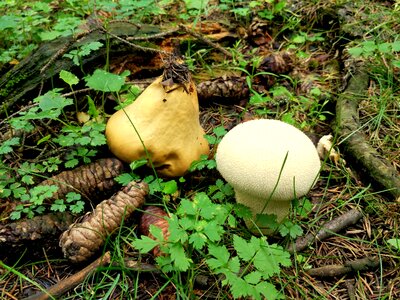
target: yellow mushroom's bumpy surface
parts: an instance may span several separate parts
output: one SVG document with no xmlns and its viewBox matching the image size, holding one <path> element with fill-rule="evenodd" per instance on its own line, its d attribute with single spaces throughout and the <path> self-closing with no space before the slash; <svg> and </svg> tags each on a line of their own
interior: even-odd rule
<svg viewBox="0 0 400 300">
<path fill-rule="evenodd" d="M 286 212 L 281 212 L 279 201 L 288 201 L 306 194 L 313 186 L 318 176 L 320 168 L 320 160 L 314 144 L 305 134 L 295 127 L 281 121 L 263 119 L 265 120 L 254 120 L 237 125 L 224 136 L 218 147 L 216 155 L 217 168 L 221 174 L 235 189 L 237 201 L 251 207 L 254 213 L 261 213 L 262 208 L 268 203 L 270 211 L 266 208 L 265 213 L 277 214 L 279 218 L 288 213 L 288 204 L 281 205 Z"/>
<path fill-rule="evenodd" d="M 204 132 L 199 121 L 199 109 L 196 89 L 194 84 L 191 80 L 185 88 L 177 85 L 167 88 L 162 85 L 162 77 L 159 77 L 130 105 L 112 115 L 108 121 L 106 129 L 107 142 L 111 151 L 115 156 L 128 163 L 138 159 L 147 158 L 142 142 L 143 141 L 159 174 L 167 176 L 181 176 L 186 172 L 192 162 L 200 158 L 200 154 L 209 154 L 209 144 L 204 138 Z"/>
</svg>

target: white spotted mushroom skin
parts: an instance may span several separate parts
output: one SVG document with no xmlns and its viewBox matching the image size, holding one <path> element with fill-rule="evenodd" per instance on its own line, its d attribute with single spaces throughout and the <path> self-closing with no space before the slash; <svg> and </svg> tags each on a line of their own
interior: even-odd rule
<svg viewBox="0 0 400 300">
<path fill-rule="evenodd" d="M 251 208 L 253 215 L 264 213 L 277 215 L 279 222 L 289 214 L 291 200 L 307 194 L 317 180 L 320 168 L 320 160 L 314 144 L 302 131 L 293 126 L 278 120 L 262 119 L 245 122 L 236 126 L 224 136 L 218 147 L 216 155 L 217 168 L 226 181 L 234 187 L 237 202 L 244 204 Z"/>
</svg>

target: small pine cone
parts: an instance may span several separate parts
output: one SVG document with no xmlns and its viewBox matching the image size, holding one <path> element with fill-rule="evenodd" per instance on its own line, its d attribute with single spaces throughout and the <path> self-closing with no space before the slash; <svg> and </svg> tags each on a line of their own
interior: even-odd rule
<svg viewBox="0 0 400 300">
<path fill-rule="evenodd" d="M 211 80 L 199 83 L 197 87 L 198 97 L 201 102 L 217 102 L 231 104 L 235 102 L 239 102 L 240 100 L 245 99 L 249 96 L 249 90 L 248 86 L 244 77 L 221 77 Z"/>
<path fill-rule="evenodd" d="M 162 231 L 164 238 L 164 240 L 168 240 L 169 235 L 168 226 L 169 228 L 168 220 L 165 218 L 169 216 L 164 210 L 159 207 L 155 206 L 149 206 L 144 209 L 144 211 L 140 221 L 139 229 L 142 234 L 154 239 L 154 238 L 149 231 L 150 225 L 158 226 Z M 153 255 L 156 257 L 163 255 L 163 254 L 158 246 L 153 249 Z"/>
<path fill-rule="evenodd" d="M 264 57 L 258 69 L 256 70 L 259 72 L 268 72 L 276 74 L 286 74 L 290 72 L 293 68 L 293 60 L 289 53 L 281 52 L 283 53 L 275 53 Z"/>
<path fill-rule="evenodd" d="M 271 31 L 271 22 L 268 22 L 264 20 L 262 20 L 258 18 L 254 18 L 248 29 L 248 34 L 247 36 L 250 42 L 258 46 L 269 44 L 273 40 L 269 33 L 267 33 Z"/>
<path fill-rule="evenodd" d="M 137 208 L 143 205 L 145 201 L 145 197 L 148 192 L 148 187 L 146 183 L 142 182 L 131 182 L 124 188 L 109 199 L 103 201 L 97 206 L 93 212 L 87 215 L 81 223 L 77 223 L 73 225 L 61 235 L 60 244 L 65 257 L 75 263 L 78 263 L 86 260 L 96 253 L 104 243 L 107 237 L 116 229 L 120 226 L 124 218 L 128 218 L 133 212 Z"/>
<path fill-rule="evenodd" d="M 92 198 L 93 193 L 110 189 L 115 183 L 114 178 L 123 172 L 123 163 L 119 160 L 115 158 L 108 158 L 106 159 L 100 159 L 90 164 L 79 167 L 73 170 L 61 172 L 61 173 L 50 178 L 40 183 L 39 185 L 55 185 L 59 188 L 52 196 L 53 199 L 62 199 L 68 192 L 77 192 L 82 194 L 89 198 Z"/>
</svg>

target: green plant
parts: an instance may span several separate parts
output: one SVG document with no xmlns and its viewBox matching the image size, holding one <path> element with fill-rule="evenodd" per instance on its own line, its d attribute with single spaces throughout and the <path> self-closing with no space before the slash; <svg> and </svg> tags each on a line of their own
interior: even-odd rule
<svg viewBox="0 0 400 300">
<path fill-rule="evenodd" d="M 156 258 L 157 263 L 168 278 L 171 273 L 188 272 L 190 276 L 194 276 L 194 271 L 201 260 L 205 260 L 210 271 L 216 275 L 223 275 L 222 286 L 228 286 L 234 298 L 249 297 L 260 300 L 263 296 L 269 299 L 276 299 L 281 298 L 281 294 L 271 282 L 271 278 L 279 274 L 282 267 L 287 267 L 291 265 L 289 253 L 276 244 L 269 244 L 265 237 L 258 238 L 254 236 L 248 241 L 236 234 L 231 235 L 230 230 L 235 229 L 238 223 L 237 217 L 249 216 L 249 211 L 242 206 L 228 203 L 220 204 L 214 203 L 206 193 L 200 192 L 195 195 L 192 200 L 182 199 L 175 212 L 168 217 L 169 231 L 169 238 L 165 240 L 160 228 L 150 225 L 150 231 L 155 239 L 144 236 L 138 239 L 131 240 L 131 244 L 143 254 L 158 246 L 165 255 Z M 226 186 L 220 181 L 215 186 L 222 194 L 216 193 L 218 200 L 232 194 L 231 189 L 226 190 Z M 229 250 L 224 242 L 233 237 L 233 249 Z"/>
<path fill-rule="evenodd" d="M 197 0 L 199 1 L 193 0 L 184 0 L 185 10 L 178 15 L 180 19 L 184 20 L 188 20 L 194 17 L 196 17 L 194 23 L 198 22 L 197 21 L 200 17 L 202 13 L 206 14 L 206 10 L 208 5 L 209 0 Z"/>
<path fill-rule="evenodd" d="M 324 36 L 323 38 L 322 33 L 308 33 L 301 31 L 300 32 L 292 37 L 292 43 L 299 44 L 303 44 L 307 42 L 313 42 L 324 41 Z"/>
<path fill-rule="evenodd" d="M 0 196 L 6 198 L 11 197 L 22 201 L 10 215 L 10 219 L 18 219 L 25 215 L 30 218 L 35 215 L 43 213 L 48 210 L 55 211 L 61 211 L 70 210 L 73 214 L 83 211 L 83 201 L 80 201 L 80 195 L 73 193 L 68 193 L 64 199 L 56 199 L 50 206 L 45 202 L 54 191 L 52 186 L 39 186 L 31 188 L 37 178 L 47 177 L 49 173 L 57 171 L 60 164 L 64 164 L 68 168 L 76 167 L 81 160 L 85 163 L 89 163 L 97 154 L 97 148 L 106 144 L 106 140 L 104 135 L 105 125 L 102 121 L 95 121 L 99 114 L 92 99 L 88 97 L 89 114 L 93 119 L 81 125 L 72 124 L 68 121 L 67 108 L 73 104 L 73 100 L 65 97 L 60 93 L 61 89 L 54 89 L 33 100 L 34 105 L 25 111 L 21 111 L 17 116 L 10 118 L 9 123 L 14 131 L 30 133 L 40 124 L 45 121 L 56 125 L 60 129 L 56 136 L 52 136 L 57 132 L 53 130 L 36 141 L 36 147 L 42 144 L 53 147 L 62 146 L 57 148 L 65 153 L 62 160 L 59 156 L 50 156 L 40 162 L 23 162 L 16 168 L 8 168 L 5 164 L 0 165 Z M 88 84 L 99 90 L 113 90 L 118 91 L 122 87 L 125 77 L 99 71 L 88 77 Z M 20 136 L 13 136 L 5 140 L 0 147 L 0 157 L 5 160 L 5 155 L 13 155 L 16 147 L 24 147 L 26 142 Z M 72 87 L 80 80 L 70 72 L 62 71 L 59 76 Z"/>
<path fill-rule="evenodd" d="M 61 114 L 63 114 L 66 107 L 73 104 L 73 100 L 63 97 L 60 93 L 61 89 L 54 89 L 38 97 L 33 100 L 35 106 L 31 107 L 29 110 L 20 112 L 19 116 L 12 118 L 9 122 L 12 127 L 16 130 L 22 130 L 26 132 L 31 132 L 35 128 L 33 124 L 36 120 L 45 120 L 47 119 L 52 120 L 61 121 L 59 118 Z"/>
<path fill-rule="evenodd" d="M 41 41 L 52 40 L 60 36 L 66 36 L 71 35 L 76 32 L 78 27 L 83 21 L 82 17 L 71 14 L 65 14 L 62 9 L 57 11 L 48 3 L 44 1 L 37 1 L 29 4 L 16 1 L 1 1 L 0 8 L 6 7 L 8 12 L 0 17 L 0 35 L 1 39 L 0 46 L 1 51 L 0 60 L 0 64 L 12 62 L 17 62 L 34 50 Z"/>
<path fill-rule="evenodd" d="M 236 19 L 250 16 L 255 10 L 258 16 L 264 19 L 268 20 L 272 20 L 278 15 L 282 14 L 286 5 L 286 0 L 279 1 L 269 0 L 263 1 L 259 1 L 255 0 L 251 1 L 239 2 L 231 0 L 221 0 L 219 7 L 222 11 L 227 10 L 234 14 Z"/>
<path fill-rule="evenodd" d="M 270 8 L 263 9 L 258 11 L 258 15 L 262 18 L 264 19 L 271 20 L 278 15 L 282 14 L 283 13 L 286 6 L 286 1 L 276 1 L 271 0 L 267 1 L 264 1 L 270 4 Z"/>
<path fill-rule="evenodd" d="M 395 53 L 400 51 L 400 41 L 398 40 L 391 42 L 379 42 L 372 40 L 367 40 L 362 42 L 357 46 L 349 48 L 348 51 L 353 57 L 362 57 L 366 58 L 373 57 L 380 57 L 385 58 L 390 60 L 392 67 L 400 68 L 400 59 L 396 58 Z"/>
<path fill-rule="evenodd" d="M 100 42 L 89 42 L 91 43 L 84 44 L 77 49 L 72 50 L 68 53 L 64 54 L 64 57 L 70 58 L 74 63 L 76 66 L 82 65 L 82 58 L 89 55 L 94 51 L 99 49 L 104 45 Z"/>
<path fill-rule="evenodd" d="M 27 190 L 24 189 L 24 193 L 19 196 L 23 204 L 18 204 L 10 215 L 10 220 L 17 220 L 26 214 L 26 217 L 31 218 L 38 214 L 42 214 L 46 211 L 46 207 L 49 206 L 51 211 L 58 211 L 63 212 L 69 210 L 74 213 L 80 213 L 83 209 L 84 202 L 80 201 L 81 197 L 80 195 L 73 192 L 68 193 L 66 196 L 66 200 L 61 199 L 57 199 L 50 205 L 45 203 L 46 199 L 52 198 L 53 193 L 57 191 L 57 187 L 53 185 L 46 185 L 40 186 L 40 185 Z"/>
<path fill-rule="evenodd" d="M 86 163 L 91 162 L 91 157 L 95 157 L 97 153 L 97 150 L 93 148 L 106 144 L 106 140 L 104 135 L 105 125 L 104 123 L 90 122 L 85 124 L 82 126 L 68 125 L 63 127 L 59 135 L 55 138 L 53 138 L 53 141 L 64 147 L 76 147 L 76 149 L 70 151 L 66 156 L 67 160 L 65 163 L 65 167 L 70 168 L 75 167 L 79 162 L 80 157 Z"/>
<path fill-rule="evenodd" d="M 210 159 L 208 155 L 201 155 L 199 160 L 193 162 L 190 167 L 189 170 L 191 172 L 198 170 L 207 169 L 212 170 L 210 169 L 215 169 L 216 167 L 215 159 L 211 158 Z M 210 145 L 217 145 L 221 140 L 223 136 L 227 133 L 226 129 L 222 126 L 218 126 L 214 128 L 213 129 L 212 135 L 208 135 L 208 134 L 205 135 L 205 139 L 207 140 Z"/>
<path fill-rule="evenodd" d="M 387 240 L 387 243 L 392 247 L 398 251 L 400 252 L 400 239 L 396 238 L 392 238 L 392 239 Z"/>
</svg>

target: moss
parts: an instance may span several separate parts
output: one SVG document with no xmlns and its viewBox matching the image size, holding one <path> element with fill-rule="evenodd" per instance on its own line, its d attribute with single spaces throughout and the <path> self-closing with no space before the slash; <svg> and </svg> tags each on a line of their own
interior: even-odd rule
<svg viewBox="0 0 400 300">
<path fill-rule="evenodd" d="M 13 74 L 7 74 L 5 79 L 6 81 L 6 83 L 4 87 L 0 89 L 0 97 L 7 97 L 13 89 L 13 87 L 17 85 L 19 83 L 27 78 L 27 74 L 20 74 L 20 75 L 13 78 L 12 77 Z"/>
</svg>

